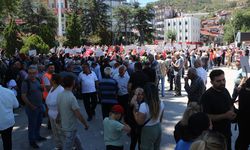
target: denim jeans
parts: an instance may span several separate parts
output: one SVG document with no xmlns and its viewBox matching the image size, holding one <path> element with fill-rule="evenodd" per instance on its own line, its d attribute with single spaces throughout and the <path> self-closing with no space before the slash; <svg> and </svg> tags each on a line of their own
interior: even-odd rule
<svg viewBox="0 0 250 150">
<path fill-rule="evenodd" d="M 25 108 L 28 119 L 28 134 L 29 142 L 32 143 L 30 142 L 35 142 L 40 136 L 40 129 L 42 121 L 42 114 L 43 116 L 42 108 L 43 110 L 42 106 L 40 107 L 38 107 L 34 110 L 30 109 L 32 108 L 27 107 Z"/>
<path fill-rule="evenodd" d="M 161 94 L 163 98 L 165 95 L 165 76 L 164 76 L 160 78 L 161 84 Z"/>
</svg>

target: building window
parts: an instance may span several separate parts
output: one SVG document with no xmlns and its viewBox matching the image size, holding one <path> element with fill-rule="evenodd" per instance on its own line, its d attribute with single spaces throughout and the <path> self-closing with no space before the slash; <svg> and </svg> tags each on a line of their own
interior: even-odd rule
<svg viewBox="0 0 250 150">
<path fill-rule="evenodd" d="M 175 27 L 175 22 L 173 24 Z"/>
<path fill-rule="evenodd" d="M 181 21 L 180 20 L 179 25 L 181 25 Z"/>
<path fill-rule="evenodd" d="M 185 39 L 186 40 L 189 38 L 186 36 Z"/>
<path fill-rule="evenodd" d="M 182 31 L 180 28 L 179 32 L 181 33 Z"/>
<path fill-rule="evenodd" d="M 187 32 L 187 29 L 185 29 L 185 32 Z"/>
<path fill-rule="evenodd" d="M 186 26 L 188 24 L 186 20 L 185 23 Z"/>
<path fill-rule="evenodd" d="M 170 23 L 168 23 L 168 26 L 170 26 Z"/>
<path fill-rule="evenodd" d="M 180 35 L 179 40 L 182 40 L 182 37 Z"/>
</svg>

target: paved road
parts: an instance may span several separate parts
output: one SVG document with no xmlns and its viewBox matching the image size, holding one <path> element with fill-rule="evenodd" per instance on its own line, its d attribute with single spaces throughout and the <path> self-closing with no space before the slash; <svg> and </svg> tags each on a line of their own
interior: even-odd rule
<svg viewBox="0 0 250 150">
<path fill-rule="evenodd" d="M 175 142 L 173 136 L 173 132 L 175 124 L 180 120 L 184 111 L 186 107 L 187 99 L 185 91 L 183 91 L 183 97 L 174 97 L 174 92 L 166 92 L 166 96 L 164 98 L 160 98 L 164 101 L 165 106 L 165 110 L 164 117 L 162 125 L 163 132 L 161 146 L 161 150 L 173 150 L 175 146 Z M 100 109 L 101 109 L 99 105 L 97 107 L 97 117 L 89 123 L 91 128 L 87 131 L 84 130 L 82 125 L 79 124 L 78 132 L 78 136 L 79 136 L 81 140 L 82 146 L 85 150 L 104 150 L 103 133 L 102 117 Z M 23 109 L 15 111 L 19 114 L 16 117 L 16 124 L 13 130 L 13 150 L 27 150 L 31 149 L 28 144 L 27 129 L 27 118 Z M 47 129 L 45 124 L 43 124 L 41 130 L 41 135 L 47 137 L 48 140 L 39 144 L 41 150 L 52 150 L 54 147 L 54 145 L 51 134 L 51 131 Z M 226 68 L 222 68 L 226 74 L 226 78 L 227 82 L 226 86 L 230 92 L 232 92 L 233 86 L 233 80 L 236 74 L 236 70 Z M 125 134 L 124 138 L 125 144 L 125 150 L 129 150 L 129 139 Z M 233 131 L 232 142 L 233 144 L 237 136 L 237 132 Z M 82 109 L 82 113 L 86 116 L 82 101 L 78 101 Z M 210 82 L 206 87 L 211 87 Z M 166 91 L 169 87 L 166 84 Z M 46 123 L 47 119 L 44 119 L 44 123 Z M 0 150 L 2 150 L 2 148 L 0 145 Z M 209 83 L 210 81 L 208 78 Z M 0 142 L 1 144 L 1 139 Z"/>
</svg>

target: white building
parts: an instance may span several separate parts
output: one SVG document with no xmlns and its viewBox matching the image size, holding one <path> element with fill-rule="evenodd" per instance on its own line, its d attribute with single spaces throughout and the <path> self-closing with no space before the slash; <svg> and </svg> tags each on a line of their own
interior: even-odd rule
<svg viewBox="0 0 250 150">
<path fill-rule="evenodd" d="M 165 19 L 164 23 L 165 33 L 165 41 L 167 41 L 167 39 L 166 35 L 169 29 L 175 32 L 176 32 L 176 42 L 178 42 L 182 44 L 198 44 L 200 41 L 200 35 L 201 23 L 200 19 L 193 17 L 180 17 L 182 18 Z"/>
<path fill-rule="evenodd" d="M 164 20 L 166 19 L 173 18 L 175 16 L 175 12 L 173 8 L 172 8 L 167 5 L 159 3 L 159 4 L 157 3 L 155 4 L 154 5 L 155 17 L 153 21 L 153 25 L 155 30 L 155 38 L 158 40 L 164 40 Z"/>
<path fill-rule="evenodd" d="M 123 3 L 126 3 L 126 0 L 103 0 L 102 2 L 108 5 L 113 8 L 123 5 Z"/>
</svg>

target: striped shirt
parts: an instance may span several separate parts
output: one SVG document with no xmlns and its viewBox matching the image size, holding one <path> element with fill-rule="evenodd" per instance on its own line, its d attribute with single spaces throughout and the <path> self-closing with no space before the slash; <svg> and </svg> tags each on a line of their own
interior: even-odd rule
<svg viewBox="0 0 250 150">
<path fill-rule="evenodd" d="M 101 102 L 101 103 L 110 104 L 116 104 L 118 103 L 117 99 L 118 85 L 116 81 L 117 80 L 115 80 L 111 78 L 103 78 L 99 83 L 99 91 Z"/>
</svg>

